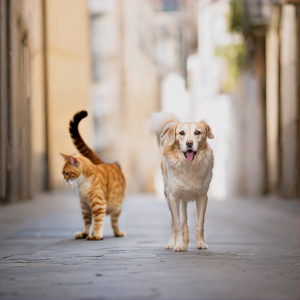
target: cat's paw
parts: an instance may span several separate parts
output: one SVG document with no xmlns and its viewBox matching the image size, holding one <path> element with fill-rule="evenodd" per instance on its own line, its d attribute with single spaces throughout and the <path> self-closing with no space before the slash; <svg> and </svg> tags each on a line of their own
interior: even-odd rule
<svg viewBox="0 0 300 300">
<path fill-rule="evenodd" d="M 87 233 L 83 232 L 76 232 L 75 234 L 75 238 L 78 239 L 82 239 L 87 237 L 89 235 Z"/>
<path fill-rule="evenodd" d="M 197 248 L 200 249 L 207 249 L 208 248 L 207 244 L 203 243 L 205 242 L 201 242 L 197 244 Z"/>
<path fill-rule="evenodd" d="M 88 240 L 103 240 L 103 237 L 101 236 L 92 235 L 89 235 L 85 238 Z"/>
<path fill-rule="evenodd" d="M 121 232 L 115 233 L 116 238 L 117 237 L 122 237 L 126 236 L 126 233 L 123 231 L 119 231 Z"/>
</svg>

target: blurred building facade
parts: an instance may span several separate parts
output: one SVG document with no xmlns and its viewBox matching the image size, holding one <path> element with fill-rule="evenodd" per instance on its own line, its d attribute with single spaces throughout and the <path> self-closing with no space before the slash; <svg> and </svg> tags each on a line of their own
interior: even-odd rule
<svg viewBox="0 0 300 300">
<path fill-rule="evenodd" d="M 299 169 L 300 162 L 299 158 L 300 150 L 299 144 L 300 138 L 299 120 L 300 116 L 300 106 L 299 93 L 300 79 L 299 75 L 300 65 L 299 49 L 300 41 L 299 1 L 286 1 L 281 3 L 273 4 L 271 8 L 271 17 L 266 37 L 267 41 L 266 47 L 267 113 L 267 164 L 268 186 L 269 191 L 279 192 L 282 196 L 294 197 L 299 196 Z"/>
<path fill-rule="evenodd" d="M 63 186 L 61 172 L 63 161 L 58 152 L 71 154 L 75 152 L 68 131 L 68 122 L 76 111 L 89 108 L 90 62 L 89 37 L 89 27 L 86 1 L 0 1 L 1 56 L 1 120 L 1 203 L 29 198 L 36 193 L 48 189 L 59 188 Z M 91 139 L 89 120 L 82 124 L 82 134 L 89 143 Z"/>
<path fill-rule="evenodd" d="M 93 62 L 92 100 L 95 122 L 95 130 L 96 151 L 103 160 L 107 162 L 119 161 L 127 179 L 127 190 L 132 192 L 151 191 L 151 168 L 151 151 L 156 146 L 151 138 L 146 139 L 147 131 L 145 122 L 158 105 L 158 83 L 153 58 L 154 43 L 153 36 L 153 12 L 150 2 L 140 1 L 89 1 L 91 24 L 91 35 Z"/>
<path fill-rule="evenodd" d="M 240 113 L 239 124 L 242 129 L 240 156 L 241 163 L 238 174 L 237 183 L 241 193 L 252 194 L 277 193 L 285 197 L 299 197 L 299 176 L 300 170 L 299 151 L 300 147 L 299 130 L 300 103 L 299 96 L 299 1 L 244 1 L 240 7 L 243 19 L 236 13 L 234 26 L 240 26 L 246 39 L 247 51 L 247 61 L 243 68 L 238 90 L 240 91 L 239 96 Z"/>
</svg>

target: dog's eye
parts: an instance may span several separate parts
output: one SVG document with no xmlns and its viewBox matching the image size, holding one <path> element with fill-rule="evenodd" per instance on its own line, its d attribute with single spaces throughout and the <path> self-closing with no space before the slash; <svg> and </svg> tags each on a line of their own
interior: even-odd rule
<svg viewBox="0 0 300 300">
<path fill-rule="evenodd" d="M 197 130 L 196 132 L 195 130 L 195 135 L 200 135 L 201 133 L 201 132 Z"/>
<path fill-rule="evenodd" d="M 184 135 L 185 134 L 184 131 L 179 132 L 180 135 Z"/>
</svg>

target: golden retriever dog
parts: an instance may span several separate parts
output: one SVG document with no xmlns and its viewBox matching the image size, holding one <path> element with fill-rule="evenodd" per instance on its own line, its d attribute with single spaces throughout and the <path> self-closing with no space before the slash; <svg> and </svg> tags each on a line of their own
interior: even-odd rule
<svg viewBox="0 0 300 300">
<path fill-rule="evenodd" d="M 207 138 L 212 139 L 214 138 L 210 127 L 204 121 L 196 122 L 188 122 L 180 123 L 176 117 L 172 114 L 163 112 L 153 114 L 150 124 L 150 130 L 156 134 L 162 151 L 162 157 L 161 166 L 164 184 L 164 191 L 171 214 L 171 232 L 169 244 L 164 248 L 176 251 L 187 251 L 188 247 L 189 239 L 187 220 L 187 202 L 196 201 L 197 217 L 196 236 L 198 249 L 207 249 L 204 237 L 204 222 L 207 203 L 207 193 L 211 181 L 214 157 L 213 152 L 207 142 Z M 183 227 L 180 223 L 180 201 L 181 205 L 183 218 Z"/>
</svg>

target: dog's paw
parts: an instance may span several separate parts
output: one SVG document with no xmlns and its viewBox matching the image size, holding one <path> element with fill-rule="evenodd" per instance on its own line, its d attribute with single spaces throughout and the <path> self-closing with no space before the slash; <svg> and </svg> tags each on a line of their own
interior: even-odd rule
<svg viewBox="0 0 300 300">
<path fill-rule="evenodd" d="M 188 249 L 189 240 L 187 239 L 188 240 L 184 240 L 184 248 L 187 249 Z"/>
<path fill-rule="evenodd" d="M 200 249 L 207 249 L 208 248 L 207 244 L 203 243 L 205 242 L 201 242 L 197 244 L 197 248 Z"/>
<path fill-rule="evenodd" d="M 82 239 L 87 237 L 89 235 L 87 233 L 83 232 L 76 232 L 75 234 L 75 238 L 78 239 Z"/>
<path fill-rule="evenodd" d="M 89 235 L 85 238 L 88 240 L 103 240 L 103 237 L 101 236 L 92 235 Z"/>
<path fill-rule="evenodd" d="M 126 236 L 126 233 L 122 231 L 119 231 L 121 232 L 115 233 L 116 238 L 117 237 L 122 237 Z"/>
<path fill-rule="evenodd" d="M 184 246 L 183 244 L 178 244 L 172 249 L 176 252 L 178 252 L 187 251 L 187 250 Z"/>
<path fill-rule="evenodd" d="M 174 244 L 169 244 L 165 246 L 165 249 L 172 250 L 174 248 Z"/>
</svg>

